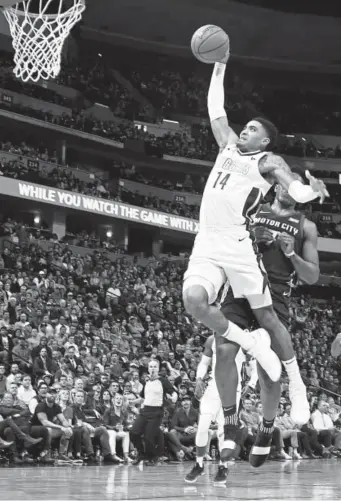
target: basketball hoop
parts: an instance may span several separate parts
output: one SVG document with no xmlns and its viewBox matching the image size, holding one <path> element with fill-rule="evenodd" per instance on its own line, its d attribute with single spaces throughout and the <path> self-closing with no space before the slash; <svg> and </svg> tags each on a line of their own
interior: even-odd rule
<svg viewBox="0 0 341 501">
<path fill-rule="evenodd" d="M 14 59 L 15 66 L 13 71 L 16 76 L 26 82 L 30 80 L 36 82 L 41 79 L 56 78 L 60 72 L 61 66 L 62 49 L 65 41 L 74 25 L 80 20 L 85 9 L 85 0 L 70 0 L 71 6 L 65 11 L 66 0 L 39 0 L 38 13 L 33 13 L 30 9 L 33 0 L 25 0 L 10 7 L 3 7 L 4 16 L 8 22 L 13 41 L 12 44 L 15 52 Z M 49 13 L 52 6 L 58 5 L 53 14 Z"/>
</svg>

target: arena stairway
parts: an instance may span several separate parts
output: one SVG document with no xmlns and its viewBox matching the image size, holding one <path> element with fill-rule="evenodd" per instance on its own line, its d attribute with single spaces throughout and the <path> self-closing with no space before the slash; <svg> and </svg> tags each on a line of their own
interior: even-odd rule
<svg viewBox="0 0 341 501">
<path fill-rule="evenodd" d="M 152 116 L 156 116 L 156 111 L 154 107 L 151 103 L 139 90 L 135 88 L 132 84 L 127 78 L 123 76 L 121 72 L 116 69 L 112 70 L 113 75 L 119 84 L 126 88 L 135 100 L 140 103 L 148 111 L 148 115 Z"/>
</svg>

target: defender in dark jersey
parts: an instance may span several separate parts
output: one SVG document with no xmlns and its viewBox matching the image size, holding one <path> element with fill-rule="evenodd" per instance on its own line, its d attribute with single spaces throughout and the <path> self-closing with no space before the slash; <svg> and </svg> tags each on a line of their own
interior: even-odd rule
<svg viewBox="0 0 341 501">
<path fill-rule="evenodd" d="M 317 230 L 315 225 L 295 209 L 295 202 L 282 187 L 277 186 L 275 199 L 272 205 L 266 204 L 261 207 L 254 219 L 254 234 L 269 281 L 274 308 L 280 320 L 287 326 L 289 322 L 289 299 L 292 287 L 298 279 L 309 284 L 316 283 L 319 275 L 319 265 L 317 249 Z M 234 357 L 240 347 L 216 336 L 217 346 L 216 380 L 225 415 L 225 441 L 238 442 L 238 427 L 234 420 L 229 420 L 229 416 L 235 416 L 236 406 L 237 371 Z M 280 383 L 272 383 L 258 364 L 259 377 L 264 415 L 264 419 L 259 429 L 255 444 L 250 455 L 250 462 L 255 468 L 264 463 L 269 454 L 273 428 L 281 392 Z M 243 329 L 255 328 L 255 319 L 247 301 L 243 299 L 234 299 L 232 291 L 228 290 L 222 301 L 221 309 L 225 316 Z M 286 372 L 290 371 L 290 360 L 296 361 L 290 337 L 286 339 L 272 338 L 272 347 L 286 365 Z M 298 179 L 303 180 L 305 176 L 297 169 L 292 169 Z M 226 449 L 227 456 L 231 453 Z"/>
</svg>

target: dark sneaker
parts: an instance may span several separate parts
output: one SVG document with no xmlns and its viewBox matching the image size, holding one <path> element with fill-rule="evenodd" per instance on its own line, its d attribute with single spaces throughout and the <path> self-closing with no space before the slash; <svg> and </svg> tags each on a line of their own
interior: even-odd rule
<svg viewBox="0 0 341 501">
<path fill-rule="evenodd" d="M 15 455 L 10 458 L 10 463 L 13 464 L 19 465 L 20 463 L 22 466 L 23 462 L 23 461 L 19 456 Z"/>
<path fill-rule="evenodd" d="M 50 457 L 49 454 L 44 454 L 46 455 L 39 456 L 38 459 L 38 464 L 49 465 L 51 465 L 55 463 L 55 459 Z"/>
<path fill-rule="evenodd" d="M 67 455 L 63 454 L 59 454 L 57 458 L 58 463 L 60 464 L 64 464 L 66 463 L 71 464 L 71 460 L 70 459 Z"/>
<path fill-rule="evenodd" d="M 197 463 L 195 463 L 195 464 L 191 471 L 186 475 L 185 480 L 188 483 L 192 483 L 196 482 L 198 478 L 204 474 L 204 467 L 199 467 L 201 466 Z"/>
<path fill-rule="evenodd" d="M 22 455 L 22 459 L 25 465 L 26 464 L 34 464 L 35 462 L 35 461 L 31 456 L 26 453 L 23 453 Z"/>
<path fill-rule="evenodd" d="M 229 470 L 228 469 L 228 468 L 222 465 L 221 464 L 218 468 L 218 470 L 214 478 L 214 483 L 220 483 L 225 484 L 227 480 Z"/>
<path fill-rule="evenodd" d="M 113 464 L 118 464 L 118 461 L 110 454 L 106 456 L 105 455 L 103 459 L 104 463 Z"/>
<path fill-rule="evenodd" d="M 251 449 L 249 456 L 249 462 L 252 466 L 257 468 L 264 464 L 270 453 L 273 434 L 273 428 L 271 428 L 271 431 L 265 431 L 259 426 L 255 442 Z"/>
</svg>

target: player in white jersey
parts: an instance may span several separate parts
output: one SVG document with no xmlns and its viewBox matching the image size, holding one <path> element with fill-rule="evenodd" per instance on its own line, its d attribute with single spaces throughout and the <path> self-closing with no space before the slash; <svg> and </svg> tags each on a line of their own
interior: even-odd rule
<svg viewBox="0 0 341 501">
<path fill-rule="evenodd" d="M 196 394 L 200 400 L 200 410 L 198 426 L 195 443 L 196 443 L 196 463 L 192 469 L 185 477 L 185 481 L 191 483 L 195 482 L 204 472 L 203 462 L 207 447 L 209 435 L 209 430 L 212 422 L 216 422 L 218 426 L 217 434 L 219 451 L 221 451 L 224 439 L 224 416 L 221 402 L 215 378 L 216 354 L 216 341 L 213 334 L 206 341 L 204 351 L 200 362 L 197 369 L 196 382 Z M 236 362 L 238 374 L 238 382 L 236 399 L 238 407 L 241 397 L 241 376 L 242 366 L 246 359 L 242 350 L 240 349 L 236 357 Z M 214 480 L 215 483 L 225 483 L 227 476 L 227 462 L 221 461 L 219 468 Z M 207 374 L 209 367 L 211 367 L 211 372 L 209 381 L 202 395 L 202 389 L 205 384 L 204 380 Z"/>
<path fill-rule="evenodd" d="M 266 119 L 258 118 L 247 123 L 238 137 L 229 126 L 224 107 L 224 76 L 229 53 L 223 63 L 215 63 L 208 94 L 208 109 L 213 133 L 220 148 L 216 162 L 209 177 L 204 191 L 200 213 L 199 230 L 184 279 L 183 298 L 187 312 L 220 336 L 239 345 L 259 362 L 272 381 L 278 381 L 281 374 L 281 362 L 270 346 L 270 339 L 276 343 L 276 352 L 285 366 L 289 377 L 289 388 L 292 407 L 291 415 L 296 422 L 302 424 L 309 419 L 309 406 L 306 395 L 306 390 L 300 375 L 296 358 L 288 355 L 294 353 L 289 333 L 279 320 L 273 308 L 271 296 L 263 266 L 252 241 L 248 223 L 261 200 L 271 186 L 278 182 L 296 202 L 305 203 L 320 197 L 321 204 L 328 193 L 324 184 L 307 173 L 310 185 L 305 185 L 294 176 L 286 162 L 280 157 L 269 152 L 276 143 L 277 128 Z M 261 328 L 249 334 L 224 317 L 223 313 L 214 304 L 219 291 L 225 282 L 229 282 L 235 298 L 243 297 L 247 299 Z M 234 407 L 224 409 L 225 423 L 238 429 L 238 417 Z M 224 437 L 233 440 L 234 436 Z"/>
</svg>

